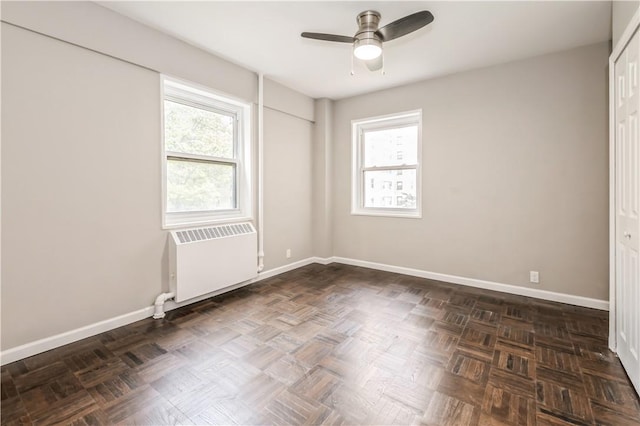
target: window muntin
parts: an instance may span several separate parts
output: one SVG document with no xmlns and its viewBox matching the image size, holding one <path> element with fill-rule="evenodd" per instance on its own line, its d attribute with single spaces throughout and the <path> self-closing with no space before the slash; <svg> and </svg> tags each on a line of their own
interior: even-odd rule
<svg viewBox="0 0 640 426">
<path fill-rule="evenodd" d="M 250 110 L 248 105 L 181 82 L 164 78 L 163 124 L 164 158 L 163 162 L 164 182 L 163 187 L 164 227 L 207 223 L 248 218 L 250 214 L 250 183 L 249 130 Z"/>
<path fill-rule="evenodd" d="M 352 214 L 415 217 L 421 217 L 420 182 L 421 131 L 421 110 L 400 114 L 353 121 L 353 169 L 352 192 Z"/>
</svg>

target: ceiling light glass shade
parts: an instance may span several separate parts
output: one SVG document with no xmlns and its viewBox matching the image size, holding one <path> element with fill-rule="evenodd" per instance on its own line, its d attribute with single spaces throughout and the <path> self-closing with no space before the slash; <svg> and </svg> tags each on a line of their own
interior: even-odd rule
<svg viewBox="0 0 640 426">
<path fill-rule="evenodd" d="M 374 59 L 380 56 L 382 52 L 382 47 L 380 41 L 372 38 L 373 39 L 365 39 L 357 41 L 355 46 L 354 53 L 355 57 L 362 60 L 369 60 Z"/>
</svg>

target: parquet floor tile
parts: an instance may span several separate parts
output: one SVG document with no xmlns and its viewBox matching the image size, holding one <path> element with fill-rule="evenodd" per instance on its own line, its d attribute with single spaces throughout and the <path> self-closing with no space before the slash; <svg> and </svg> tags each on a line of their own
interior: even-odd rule
<svg viewBox="0 0 640 426">
<path fill-rule="evenodd" d="M 228 293 L 168 312 L 164 320 L 148 319 L 1 367 L 1 424 L 62 424 L 85 425 L 137 424 L 150 425 L 178 424 L 379 425 L 612 425 L 640 425 L 640 402 L 616 356 L 607 349 L 608 317 L 606 312 L 351 266 L 313 264 Z"/>
<path fill-rule="evenodd" d="M 532 398 L 525 397 L 491 385 L 489 385 L 485 392 L 482 408 L 484 418 L 481 424 L 502 424 L 535 425 L 535 400 Z"/>
</svg>

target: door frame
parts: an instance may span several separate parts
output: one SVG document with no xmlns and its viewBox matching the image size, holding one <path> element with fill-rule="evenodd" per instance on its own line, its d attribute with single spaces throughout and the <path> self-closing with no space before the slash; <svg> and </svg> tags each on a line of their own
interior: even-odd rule
<svg viewBox="0 0 640 426">
<path fill-rule="evenodd" d="M 616 197 L 615 136 L 616 132 L 615 119 L 615 63 L 635 33 L 640 27 L 640 7 L 634 14 L 619 40 L 614 47 L 609 58 L 609 205 L 610 203 L 609 215 L 609 285 L 610 289 L 609 296 L 609 347 L 613 352 L 617 352 L 616 289 L 616 258 L 615 254 L 616 240 Z"/>
</svg>

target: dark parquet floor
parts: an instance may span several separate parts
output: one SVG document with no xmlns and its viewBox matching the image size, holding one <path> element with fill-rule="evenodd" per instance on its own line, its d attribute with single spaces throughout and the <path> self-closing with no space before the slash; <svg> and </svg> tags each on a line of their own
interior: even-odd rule
<svg viewBox="0 0 640 426">
<path fill-rule="evenodd" d="M 562 425 L 640 425 L 640 403 L 618 360 L 607 348 L 608 319 L 604 312 L 355 267 L 334 264 L 329 266 L 311 265 L 212 299 L 169 312 L 164 320 L 144 320 L 2 367 L 2 424 L 288 424 Z"/>
</svg>

